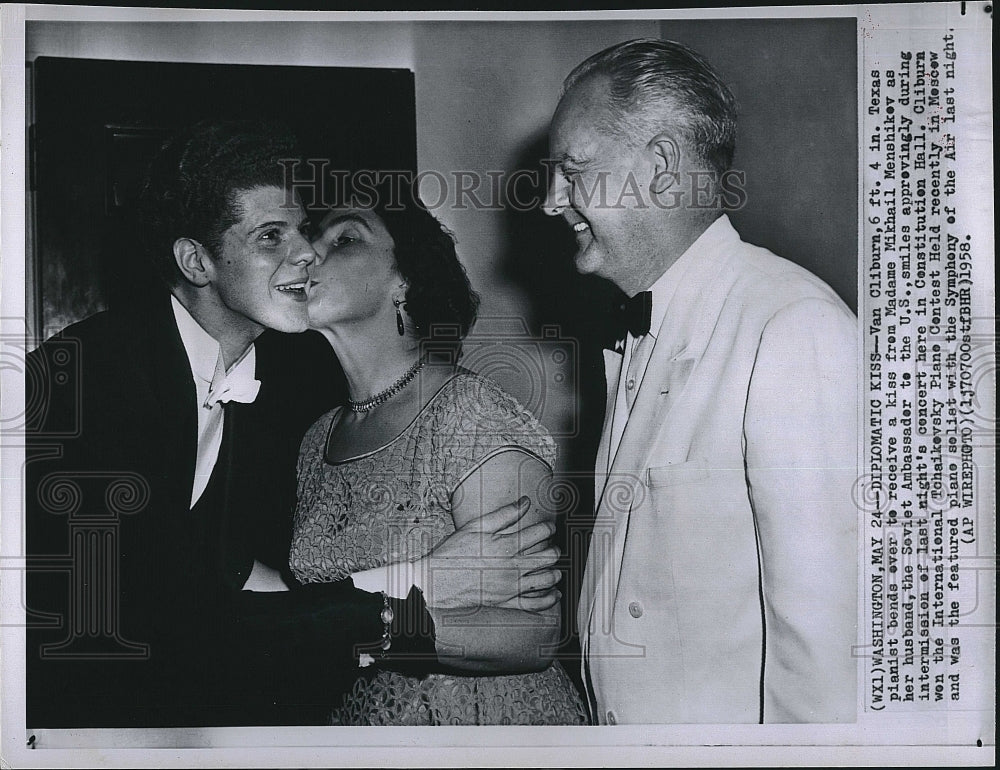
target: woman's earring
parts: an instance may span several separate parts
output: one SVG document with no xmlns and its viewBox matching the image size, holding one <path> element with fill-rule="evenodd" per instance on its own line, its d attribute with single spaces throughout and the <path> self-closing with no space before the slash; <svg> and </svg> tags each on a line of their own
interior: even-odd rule
<svg viewBox="0 0 1000 770">
<path fill-rule="evenodd" d="M 405 332 L 405 328 L 402 316 L 400 310 L 400 306 L 406 304 L 401 300 L 393 300 L 393 303 L 396 309 L 396 313 L 397 331 L 400 336 L 404 336 Z"/>
</svg>

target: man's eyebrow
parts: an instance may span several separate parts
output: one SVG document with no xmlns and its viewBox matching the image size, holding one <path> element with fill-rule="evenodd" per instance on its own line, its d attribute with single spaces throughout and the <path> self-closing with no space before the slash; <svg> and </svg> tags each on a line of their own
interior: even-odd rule
<svg viewBox="0 0 1000 770">
<path fill-rule="evenodd" d="M 274 227 L 286 227 L 290 225 L 287 220 L 271 220 L 259 224 L 255 226 L 248 231 L 248 235 L 251 235 L 263 229 Z"/>
</svg>

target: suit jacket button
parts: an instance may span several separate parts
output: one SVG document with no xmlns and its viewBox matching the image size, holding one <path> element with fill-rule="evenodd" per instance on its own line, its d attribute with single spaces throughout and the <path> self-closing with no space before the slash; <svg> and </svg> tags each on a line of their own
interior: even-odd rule
<svg viewBox="0 0 1000 770">
<path fill-rule="evenodd" d="M 607 723 L 610 725 L 617 725 L 617 718 L 615 713 L 610 709 L 607 713 Z"/>
<path fill-rule="evenodd" d="M 634 601 L 629 604 L 628 608 L 630 615 L 634 618 L 638 618 L 642 616 L 643 612 L 642 606 L 638 601 Z"/>
</svg>

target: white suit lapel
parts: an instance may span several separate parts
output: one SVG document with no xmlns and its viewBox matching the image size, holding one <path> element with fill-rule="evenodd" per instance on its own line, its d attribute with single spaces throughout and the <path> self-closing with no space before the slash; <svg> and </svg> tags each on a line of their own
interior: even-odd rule
<svg viewBox="0 0 1000 770">
<path fill-rule="evenodd" d="M 616 391 L 623 361 L 623 355 L 612 350 L 604 349 L 607 399 L 601 439 L 595 462 L 595 500 L 600 500 L 604 490 L 610 463 L 610 439 L 616 399 Z"/>
<path fill-rule="evenodd" d="M 668 458 L 671 436 L 662 436 L 671 409 L 678 401 L 694 369 L 704 354 L 731 286 L 732 272 L 729 251 L 725 249 L 727 230 L 722 230 L 718 240 L 697 257 L 687 269 L 665 313 L 612 468 L 612 473 L 635 474 L 647 468 L 654 448 L 666 449 Z M 678 454 L 687 448 L 677 446 Z M 730 225 L 727 232 L 736 236 Z M 683 462 L 687 457 L 675 460 Z"/>
<path fill-rule="evenodd" d="M 642 381 L 637 392 L 634 404 L 612 467 L 612 474 L 624 474 L 634 476 L 646 467 L 648 458 L 654 447 L 654 441 L 670 410 L 677 401 L 697 360 L 689 353 L 686 343 L 675 344 L 661 332 L 655 343 Z"/>
<path fill-rule="evenodd" d="M 627 424 L 607 478 L 602 478 L 597 494 L 595 527 L 612 528 L 613 546 L 609 549 L 597 548 L 593 537 L 579 608 L 580 631 L 583 635 L 589 627 L 602 585 L 611 588 L 609 570 L 620 570 L 630 512 L 646 493 L 642 483 L 653 449 L 662 444 L 669 456 L 669 436 L 663 437 L 669 412 L 678 401 L 708 342 L 721 307 L 730 288 L 727 241 L 737 237 L 727 221 L 725 227 L 689 267 L 664 316 Z M 612 389 L 617 382 L 622 358 L 618 357 L 613 379 L 608 379 L 610 393 L 597 466 L 598 471 L 607 467 L 610 421 L 616 394 Z M 620 573 L 612 577 L 616 587 Z M 685 448 L 677 447 L 678 454 Z"/>
<path fill-rule="evenodd" d="M 587 608 L 586 627 L 581 621 L 581 630 L 590 626 L 598 595 L 605 589 L 613 591 L 619 577 L 608 573 L 621 564 L 630 513 L 645 494 L 642 478 L 654 437 L 661 427 L 671 407 L 676 401 L 695 363 L 694 359 L 678 356 L 664 365 L 662 358 L 669 356 L 670 342 L 661 335 L 654 346 L 648 366 L 610 471 L 599 495 L 586 575 L 581 594 L 581 610 Z M 607 420 L 602 440 L 603 460 L 607 463 L 610 425 Z M 655 376 L 656 372 L 666 368 L 666 377 Z M 615 396 L 612 392 L 609 409 L 613 407 Z"/>
<path fill-rule="evenodd" d="M 595 490 L 595 501 L 601 501 L 608 478 L 608 468 L 610 460 L 610 445 L 611 429 L 614 413 L 617 385 L 623 361 L 623 355 L 612 350 L 604 349 L 607 398 L 604 421 L 600 442 L 595 460 L 594 486 Z M 603 574 L 604 568 L 601 547 L 596 547 L 592 538 L 578 607 L 578 627 L 582 632 L 588 627 L 596 589 L 596 585 L 593 581 L 596 576 Z M 598 532 L 606 528 L 601 518 L 600 507 L 594 506 L 598 513 L 595 522 Z"/>
</svg>

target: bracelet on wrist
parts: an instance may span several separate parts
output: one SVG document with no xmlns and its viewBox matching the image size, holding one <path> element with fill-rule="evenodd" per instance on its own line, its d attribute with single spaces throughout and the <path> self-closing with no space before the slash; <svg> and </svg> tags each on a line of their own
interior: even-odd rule
<svg viewBox="0 0 1000 770">
<path fill-rule="evenodd" d="M 391 628 L 394 618 L 394 613 L 389 601 L 388 593 L 382 591 L 383 605 L 380 616 L 383 623 L 383 630 L 381 644 L 380 643 L 381 650 L 380 657 L 385 658 L 387 652 L 391 646 Z"/>
</svg>

